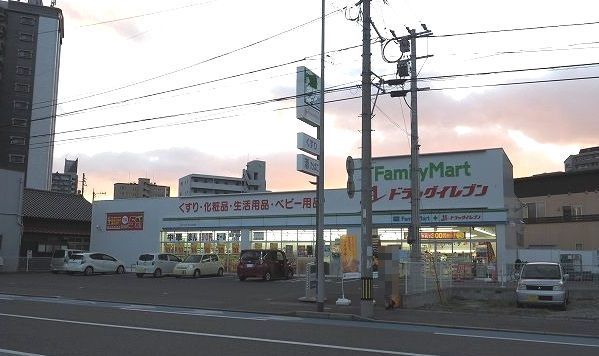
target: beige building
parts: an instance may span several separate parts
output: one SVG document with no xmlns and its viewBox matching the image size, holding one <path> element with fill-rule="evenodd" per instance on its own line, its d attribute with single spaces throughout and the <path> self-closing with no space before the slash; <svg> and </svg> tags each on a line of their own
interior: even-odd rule
<svg viewBox="0 0 599 356">
<path fill-rule="evenodd" d="M 536 175 L 530 177 L 518 178 L 514 180 L 515 193 L 522 203 L 524 225 L 523 234 L 523 248 L 553 248 L 567 250 L 599 250 L 599 170 L 590 170 L 574 172 L 559 172 Z"/>
<path fill-rule="evenodd" d="M 146 198 L 153 197 L 170 197 L 170 187 L 158 185 L 150 182 L 150 179 L 146 178 L 138 178 L 138 183 L 114 183 L 114 199 Z"/>
</svg>

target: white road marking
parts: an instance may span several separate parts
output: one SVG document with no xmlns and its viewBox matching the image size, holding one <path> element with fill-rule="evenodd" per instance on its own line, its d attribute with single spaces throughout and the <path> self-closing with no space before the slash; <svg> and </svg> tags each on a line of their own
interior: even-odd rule
<svg viewBox="0 0 599 356">
<path fill-rule="evenodd" d="M 239 340 L 278 344 L 302 346 L 319 348 L 343 350 L 363 352 L 385 354 L 409 356 L 435 356 L 428 354 L 423 354 L 377 349 L 344 346 L 338 345 L 325 344 L 302 342 L 286 340 L 271 339 L 231 335 L 215 334 L 196 332 L 177 330 L 172 330 L 131 326 L 100 323 L 78 321 L 39 317 L 12 314 L 0 313 L 0 316 L 34 320 L 45 321 L 69 324 L 104 327 L 120 329 L 146 331 L 162 333 L 186 335 Z"/>
<path fill-rule="evenodd" d="M 210 312 L 206 313 L 202 311 L 176 311 L 156 310 L 152 310 L 132 308 L 120 308 L 125 310 L 155 313 L 173 314 L 180 315 L 200 316 L 207 317 L 225 318 L 232 319 L 240 319 L 251 320 L 264 321 L 270 319 L 263 317 L 242 317 L 238 316 L 218 315 Z"/>
<path fill-rule="evenodd" d="M 7 354 L 8 355 L 28 356 L 43 356 L 45 355 L 29 353 L 16 351 L 11 350 L 3 349 L 0 348 L 0 354 L 3 355 Z"/>
<path fill-rule="evenodd" d="M 436 332 L 435 335 L 455 336 L 476 338 L 491 339 L 511 341 L 516 341 L 536 343 L 557 344 L 562 345 L 577 346 L 588 347 L 599 348 L 599 344 L 589 344 L 568 342 L 558 341 L 540 340 L 532 339 L 516 338 L 504 337 L 490 336 L 476 335 L 472 335 L 453 333 L 442 333 Z"/>
</svg>

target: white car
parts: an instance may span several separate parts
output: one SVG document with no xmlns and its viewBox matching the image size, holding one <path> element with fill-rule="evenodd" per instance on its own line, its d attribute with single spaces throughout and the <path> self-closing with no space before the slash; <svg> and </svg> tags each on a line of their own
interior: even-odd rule
<svg viewBox="0 0 599 356">
<path fill-rule="evenodd" d="M 82 273 L 86 275 L 91 275 L 95 273 L 112 273 L 121 274 L 125 273 L 125 263 L 113 257 L 103 253 L 77 253 L 71 255 L 65 267 L 65 271 L 68 273 Z"/>
<path fill-rule="evenodd" d="M 196 278 L 205 275 L 213 275 L 222 276 L 224 271 L 223 265 L 216 254 L 198 254 L 196 255 L 189 255 L 182 263 L 178 263 L 175 267 L 174 272 L 175 277 L 188 276 Z"/>
<path fill-rule="evenodd" d="M 183 261 L 178 257 L 172 254 L 158 253 L 146 253 L 140 255 L 135 267 L 135 272 L 138 278 L 142 278 L 146 274 L 150 274 L 157 278 L 167 275 L 172 275 L 176 265 Z"/>
</svg>

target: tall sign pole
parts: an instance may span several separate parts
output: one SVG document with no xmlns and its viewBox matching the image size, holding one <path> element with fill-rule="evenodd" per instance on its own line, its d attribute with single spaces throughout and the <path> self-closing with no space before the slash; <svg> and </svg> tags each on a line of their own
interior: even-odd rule
<svg viewBox="0 0 599 356">
<path fill-rule="evenodd" d="M 317 128 L 317 139 L 302 132 L 297 134 L 297 148 L 316 157 L 316 159 L 303 154 L 297 154 L 297 170 L 315 177 L 317 186 L 316 193 L 315 213 L 316 237 L 316 262 L 317 270 L 316 299 L 318 311 L 324 311 L 324 224 L 324 150 L 323 146 L 324 136 L 324 87 L 322 79 L 304 66 L 297 68 L 296 114 L 298 119 Z M 322 64 L 321 75 L 325 72 Z"/>
<path fill-rule="evenodd" d="M 361 302 L 361 316 L 366 317 L 373 317 L 373 310 L 372 245 L 371 241 L 372 235 L 372 182 L 371 163 L 372 159 L 371 144 L 371 57 L 370 44 L 371 40 L 370 31 L 371 26 L 370 9 L 370 0 L 363 0 L 362 4 L 363 8 L 363 38 L 362 73 L 362 149 L 361 172 L 361 260 L 360 264 L 361 272 L 362 289 Z"/>
<path fill-rule="evenodd" d="M 324 189 L 324 162 L 325 158 L 324 151 L 324 87 L 325 83 L 324 79 L 325 57 L 325 0 L 322 0 L 321 31 L 321 74 L 319 110 L 320 112 L 320 124 L 318 128 L 317 138 L 320 142 L 320 151 L 318 157 L 320 165 L 320 171 L 317 180 L 317 217 L 316 221 L 317 225 L 316 233 L 317 253 L 317 312 L 324 312 L 324 243 L 324 206 L 325 202 Z"/>
</svg>

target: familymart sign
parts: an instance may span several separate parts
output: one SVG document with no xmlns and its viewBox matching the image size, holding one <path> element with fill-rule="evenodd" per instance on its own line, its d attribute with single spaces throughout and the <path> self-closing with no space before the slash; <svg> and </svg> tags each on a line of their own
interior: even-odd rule
<svg viewBox="0 0 599 356">
<path fill-rule="evenodd" d="M 423 209 L 429 209 L 442 208 L 446 209 L 479 207 L 500 208 L 505 206 L 504 185 L 513 184 L 511 166 L 502 149 L 483 150 L 421 155 L 419 172 L 421 205 Z M 409 210 L 412 193 L 410 181 L 410 156 L 405 156 L 393 157 L 373 158 L 372 170 L 373 200 L 373 209 L 378 211 L 388 209 Z M 355 181 L 358 186 L 360 179 L 360 171 L 356 171 Z M 361 165 L 359 160 L 355 163 L 356 167 Z M 508 173 L 503 171 L 509 169 Z"/>
<path fill-rule="evenodd" d="M 472 166 L 467 160 L 460 164 L 454 164 L 443 161 L 431 162 L 426 166 L 419 168 L 419 172 L 420 180 L 423 181 L 427 179 L 440 178 L 444 178 L 467 177 L 472 176 Z M 375 165 L 373 169 L 373 182 L 384 181 L 394 181 L 411 180 L 411 164 L 404 168 L 397 168 L 393 166 Z"/>
</svg>

